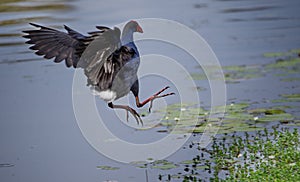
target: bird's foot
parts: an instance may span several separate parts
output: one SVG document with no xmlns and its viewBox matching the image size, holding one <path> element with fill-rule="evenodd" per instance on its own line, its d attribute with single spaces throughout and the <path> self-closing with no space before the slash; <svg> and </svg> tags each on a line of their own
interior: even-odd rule
<svg viewBox="0 0 300 182">
<path fill-rule="evenodd" d="M 126 111 L 127 117 L 126 115 L 127 121 L 128 123 L 129 119 L 129 116 L 128 112 L 130 112 L 136 120 L 138 125 L 139 123 L 140 125 L 140 122 L 143 127 L 143 122 L 140 116 L 134 109 L 127 105 L 114 105 L 111 101 L 109 104 L 108 102 L 108 106 L 111 108 L 116 109 L 125 109 Z"/>
<path fill-rule="evenodd" d="M 158 95 L 161 93 L 171 87 L 167 86 L 166 87 L 162 89 L 152 96 L 150 100 L 149 112 L 151 112 L 152 107 L 153 103 L 154 100 L 158 98 L 167 97 L 165 96 L 175 95 L 175 93 L 173 93 L 173 92 L 161 95 Z"/>
<path fill-rule="evenodd" d="M 143 122 L 139 114 L 132 108 L 128 106 L 124 109 L 127 111 L 126 113 L 127 123 L 129 120 L 129 116 L 128 112 L 129 112 L 131 113 L 136 120 L 138 125 L 141 123 L 142 127 L 143 126 Z"/>
</svg>

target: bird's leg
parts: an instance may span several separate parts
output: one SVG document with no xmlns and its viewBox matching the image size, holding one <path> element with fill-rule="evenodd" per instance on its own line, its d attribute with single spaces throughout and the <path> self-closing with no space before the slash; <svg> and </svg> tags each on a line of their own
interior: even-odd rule
<svg viewBox="0 0 300 182">
<path fill-rule="evenodd" d="M 142 107 L 149 102 L 150 102 L 149 112 L 151 112 L 152 104 L 155 99 L 165 97 L 170 95 L 174 95 L 176 93 L 171 92 L 173 93 L 162 94 L 164 95 L 158 95 L 170 87 L 168 86 L 164 88 L 159 91 L 153 95 L 149 97 L 149 98 L 142 102 L 139 101 L 139 97 L 138 96 L 134 97 L 136 98 L 136 103 L 137 107 Z"/>
<path fill-rule="evenodd" d="M 132 108 L 127 105 L 115 105 L 112 102 L 108 103 L 108 106 L 113 109 L 125 109 L 127 113 L 126 118 L 127 116 L 127 123 L 129 118 L 128 112 L 129 112 L 133 115 L 137 122 L 137 124 L 141 123 L 143 126 L 143 122 L 142 119 L 141 119 L 139 114 Z"/>
</svg>

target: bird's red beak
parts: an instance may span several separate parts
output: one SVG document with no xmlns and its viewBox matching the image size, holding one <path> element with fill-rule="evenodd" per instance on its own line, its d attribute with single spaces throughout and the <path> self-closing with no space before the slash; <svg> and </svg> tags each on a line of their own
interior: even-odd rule
<svg viewBox="0 0 300 182">
<path fill-rule="evenodd" d="M 137 25 L 136 31 L 140 33 L 143 33 L 143 30 L 140 25 Z"/>
</svg>

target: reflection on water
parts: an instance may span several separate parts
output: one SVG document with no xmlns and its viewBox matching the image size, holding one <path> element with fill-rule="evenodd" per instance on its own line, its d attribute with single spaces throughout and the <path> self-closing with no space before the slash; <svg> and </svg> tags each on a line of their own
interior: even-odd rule
<svg viewBox="0 0 300 182">
<path fill-rule="evenodd" d="M 15 165 L 7 163 L 2 163 L 4 164 L 0 164 L 0 168 L 5 167 L 13 167 Z"/>
<path fill-rule="evenodd" d="M 74 10 L 74 6 L 71 4 L 72 0 L 54 0 L 50 1 L 36 0 L 2 0 L 0 3 L 0 27 L 1 25 L 0 34 L 0 53 L 1 51 L 0 59 L 0 63 L 15 63 L 27 61 L 32 61 L 32 56 L 24 59 L 24 53 L 26 57 L 26 51 L 21 47 L 24 47 L 24 41 L 21 37 L 21 31 L 24 30 L 28 22 L 42 22 L 44 23 L 51 22 L 55 23 L 71 21 L 73 19 L 66 16 L 68 12 Z M 12 54 L 12 50 L 14 51 Z"/>
<path fill-rule="evenodd" d="M 57 10 L 61 11 L 63 10 L 66 11 L 71 9 L 73 8 L 69 5 L 65 4 L 68 0 L 58 2 L 56 1 L 48 2 L 29 0 L 5 0 L 0 3 L 0 11 L 1 13 L 6 12 L 4 13 L 11 12 L 25 12 L 32 11 L 30 12 L 37 11 L 54 11 L 52 10 L 59 11 Z"/>
<path fill-rule="evenodd" d="M 54 14 L 52 13 L 61 12 L 65 12 L 70 11 L 74 9 L 73 5 L 67 3 L 71 0 L 51 1 L 47 1 L 47 2 L 40 0 L 5 0 L 0 2 L 0 14 L 2 14 L 0 24 L 0 26 L 6 26 L 19 24 L 32 21 L 43 20 L 48 20 L 59 21 L 60 18 L 55 18 Z M 39 12 L 41 12 L 41 15 L 48 11 L 49 15 L 47 16 L 38 16 Z M 19 16 L 21 11 L 22 15 L 23 16 Z M 10 18 L 12 17 L 17 17 L 15 18 Z"/>
<path fill-rule="evenodd" d="M 277 8 L 273 6 L 256 6 L 254 7 L 248 7 L 232 8 L 225 9 L 221 12 L 226 13 L 234 13 L 247 12 L 258 11 L 262 11 L 270 9 Z"/>
<path fill-rule="evenodd" d="M 288 20 L 292 17 L 286 18 L 288 17 L 279 16 L 273 13 L 269 14 L 267 10 L 271 10 L 281 8 L 277 6 L 270 6 L 272 5 L 267 6 L 249 5 L 251 6 L 242 7 L 234 8 L 236 7 L 227 8 L 222 10 L 221 13 L 231 14 L 232 13 L 252 13 L 250 12 L 254 13 L 259 12 L 258 17 L 253 16 L 249 16 L 242 18 L 239 16 L 235 16 L 237 17 L 227 19 L 228 22 L 235 22 L 254 21 L 275 21 L 284 20 Z"/>
<path fill-rule="evenodd" d="M 290 18 L 279 17 L 275 17 L 276 16 L 272 17 L 265 17 L 249 18 L 231 18 L 226 21 L 233 22 L 238 22 L 253 21 L 274 21 L 283 20 L 287 20 Z"/>
</svg>

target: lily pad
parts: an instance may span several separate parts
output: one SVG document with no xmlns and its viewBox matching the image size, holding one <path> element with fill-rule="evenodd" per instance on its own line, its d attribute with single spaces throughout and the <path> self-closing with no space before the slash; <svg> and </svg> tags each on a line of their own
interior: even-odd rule
<svg viewBox="0 0 300 182">
<path fill-rule="evenodd" d="M 264 122 L 268 122 L 279 121 L 283 122 L 284 121 L 292 121 L 294 118 L 294 116 L 288 113 L 282 113 L 282 114 L 266 115 L 264 117 L 260 118 L 259 117 L 257 121 Z"/>
<path fill-rule="evenodd" d="M 299 66 L 300 62 L 300 58 L 293 58 L 291 59 L 278 59 L 275 63 L 267 64 L 266 67 L 268 69 L 276 68 L 277 69 L 284 69 L 292 67 Z"/>
<path fill-rule="evenodd" d="M 281 96 L 289 99 L 300 99 L 300 94 L 281 94 Z"/>
<path fill-rule="evenodd" d="M 293 122 L 290 122 L 286 125 L 291 126 L 300 126 L 300 120 L 299 119 L 297 120 L 293 120 Z"/>
<path fill-rule="evenodd" d="M 105 170 L 117 170 L 121 168 L 117 167 L 105 166 L 104 166 L 97 166 L 98 169 Z"/>
<path fill-rule="evenodd" d="M 264 57 L 273 58 L 278 57 L 282 57 L 293 56 L 295 54 L 299 54 L 300 50 L 300 49 L 292 49 L 292 50 L 285 52 L 269 52 L 264 54 Z"/>
<path fill-rule="evenodd" d="M 261 73 L 257 73 L 253 72 L 254 73 L 244 72 L 246 73 L 242 72 L 228 72 L 230 73 L 225 73 L 225 79 L 227 83 L 237 83 L 241 81 L 246 80 L 257 78 L 258 78 L 265 76 Z"/>
<path fill-rule="evenodd" d="M 179 167 L 174 164 L 166 164 L 164 165 L 160 165 L 152 166 L 152 168 L 164 170 L 170 170 L 171 169 Z"/>
<path fill-rule="evenodd" d="M 290 55 L 289 53 L 283 52 L 267 52 L 269 53 L 264 53 L 263 56 L 266 57 L 270 58 L 277 57 L 284 57 Z"/>
<path fill-rule="evenodd" d="M 184 160 L 186 161 L 181 161 L 180 164 L 194 164 L 194 160 Z"/>
<path fill-rule="evenodd" d="M 167 110 L 166 119 L 161 122 L 159 126 L 167 127 L 167 129 L 159 129 L 158 132 L 172 132 L 172 134 L 198 133 L 202 133 L 209 127 L 215 130 L 218 134 L 225 133 L 231 133 L 237 131 L 256 131 L 264 129 L 263 127 L 259 127 L 254 125 L 254 121 L 261 122 L 274 122 L 278 121 L 282 123 L 289 123 L 294 120 L 294 116 L 284 110 L 290 108 L 290 106 L 274 106 L 270 108 L 262 108 L 248 109 L 252 104 L 245 102 L 241 102 L 239 103 L 232 103 L 225 106 L 217 106 L 216 110 L 225 110 L 224 118 L 209 118 L 209 113 L 206 109 L 200 108 L 193 104 L 185 104 L 184 106 L 176 104 L 172 105 L 165 110 Z M 290 98 L 298 98 L 300 94 L 295 94 L 291 95 L 282 95 Z"/>
<path fill-rule="evenodd" d="M 280 114 L 287 113 L 284 110 L 275 108 L 258 108 L 254 109 L 248 110 L 248 113 L 253 114 L 264 114 L 269 115 Z"/>
<path fill-rule="evenodd" d="M 285 82 L 295 82 L 293 81 L 297 82 L 295 81 L 300 81 L 300 78 L 298 77 L 287 77 L 289 78 L 284 78 L 280 79 L 280 81 Z"/>
<path fill-rule="evenodd" d="M 195 80 L 207 80 L 207 78 L 205 74 L 203 73 L 192 73 L 191 76 L 192 79 Z"/>
<path fill-rule="evenodd" d="M 193 104 L 172 104 L 174 105 L 170 105 L 165 109 L 162 110 L 166 110 L 166 115 L 164 119 L 160 124 L 167 127 L 172 127 L 176 125 L 180 128 L 188 127 L 192 127 L 198 124 L 198 120 L 203 120 L 205 116 L 206 110 L 200 107 L 198 107 Z"/>
<path fill-rule="evenodd" d="M 281 94 L 280 96 L 284 98 L 282 99 L 275 99 L 270 102 L 274 103 L 278 103 L 291 102 L 300 102 L 300 94 L 296 93 L 297 94 Z"/>
<path fill-rule="evenodd" d="M 260 65 L 240 65 L 236 66 L 224 66 L 223 68 L 226 82 L 231 83 L 239 82 L 243 80 L 247 80 L 255 78 L 263 77 L 265 75 L 261 72 L 262 66 Z"/>
<path fill-rule="evenodd" d="M 231 112 L 233 113 L 228 113 L 225 117 L 225 121 L 226 119 L 233 120 L 239 120 L 244 121 L 253 119 L 253 116 L 247 113 L 235 112 Z"/>
<path fill-rule="evenodd" d="M 270 101 L 273 103 L 282 103 L 289 102 L 293 102 L 293 100 L 291 99 L 275 99 Z"/>
<path fill-rule="evenodd" d="M 268 115 L 280 114 L 287 113 L 283 110 L 279 109 L 269 109 L 265 111 L 265 114 Z"/>
<path fill-rule="evenodd" d="M 157 169 L 166 170 L 168 170 L 179 167 L 172 162 L 165 160 L 157 160 L 159 161 L 155 161 L 152 166 L 152 168 Z"/>
</svg>

